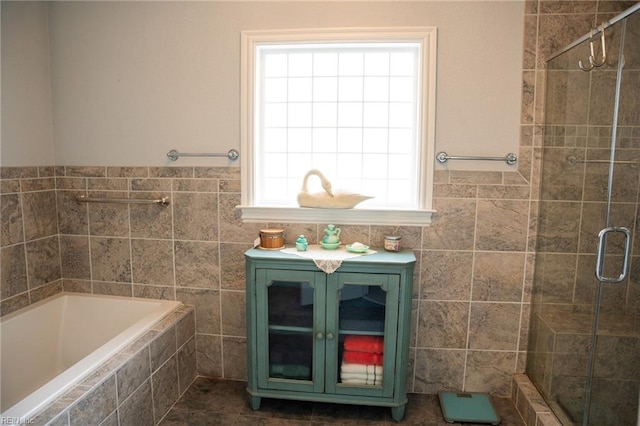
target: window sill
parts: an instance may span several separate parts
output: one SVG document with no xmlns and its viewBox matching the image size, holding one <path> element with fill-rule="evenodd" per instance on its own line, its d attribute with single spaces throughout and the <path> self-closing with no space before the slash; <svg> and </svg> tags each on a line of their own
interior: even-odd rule
<svg viewBox="0 0 640 426">
<path fill-rule="evenodd" d="M 266 222 L 289 223 L 308 223 L 331 222 L 343 225 L 392 225 L 415 226 L 427 226 L 431 224 L 431 218 L 435 210 L 403 210 L 381 209 L 326 209 L 291 207 L 268 207 L 246 206 L 236 206 L 241 212 L 241 218 L 243 222 Z"/>
</svg>

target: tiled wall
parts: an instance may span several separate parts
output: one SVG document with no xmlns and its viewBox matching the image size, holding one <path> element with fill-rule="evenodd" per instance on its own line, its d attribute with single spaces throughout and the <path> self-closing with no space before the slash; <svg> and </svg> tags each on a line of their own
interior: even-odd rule
<svg viewBox="0 0 640 426">
<path fill-rule="evenodd" d="M 11 305 L 24 306 L 61 291 L 61 276 L 58 223 L 56 211 L 55 171 L 54 167 L 29 167 L 27 168 L 4 168 L 0 169 L 0 287 L 0 313 L 4 314 L 12 310 Z"/>
<path fill-rule="evenodd" d="M 3 314 L 36 301 L 42 292 L 73 291 L 141 297 L 176 299 L 196 307 L 196 337 L 199 374 L 245 380 L 244 251 L 249 248 L 261 228 L 277 226 L 286 229 L 286 244 L 292 244 L 299 233 L 316 241 L 326 224 L 242 223 L 234 207 L 240 203 L 240 177 L 238 168 L 146 167 L 57 167 L 41 169 L 52 172 L 55 177 L 39 178 L 39 168 L 2 168 L 3 196 L 15 201 L 3 204 L 3 234 L 31 234 L 27 229 L 50 227 L 54 244 L 47 262 L 56 273 L 48 278 L 37 278 L 31 267 L 29 246 L 47 239 L 28 236 L 28 244 L 15 237 L 3 245 L 3 262 L 13 270 L 23 270 L 26 284 L 13 284 L 15 273 L 3 276 Z M 381 247 L 385 233 L 402 234 L 404 246 L 415 250 L 418 260 L 415 275 L 412 350 L 409 387 L 412 391 L 432 393 L 444 388 L 481 390 L 500 395 L 510 394 L 510 376 L 521 362 L 528 314 L 524 276 L 531 260 L 527 253 L 529 221 L 529 186 L 518 172 L 436 172 L 435 205 L 438 212 L 431 227 L 342 226 L 342 239 Z M 170 207 L 154 205 L 78 204 L 74 198 L 82 193 L 94 197 L 171 197 Z M 45 191 L 32 192 L 33 187 L 40 181 L 50 182 Z M 43 216 L 31 217 L 29 211 L 40 210 Z M 35 206 L 32 198 L 50 200 Z"/>
</svg>

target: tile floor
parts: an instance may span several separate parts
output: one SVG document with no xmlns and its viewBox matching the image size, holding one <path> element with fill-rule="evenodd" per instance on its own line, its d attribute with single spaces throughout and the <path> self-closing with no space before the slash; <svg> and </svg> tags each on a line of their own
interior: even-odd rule
<svg viewBox="0 0 640 426">
<path fill-rule="evenodd" d="M 391 417 L 390 408 L 292 401 L 269 399 L 262 399 L 261 410 L 253 411 L 249 405 L 245 382 L 203 378 L 197 378 L 184 395 L 161 422 L 160 426 L 208 425 L 297 426 L 346 425 L 370 424 L 390 426 L 398 424 Z M 399 424 L 421 426 L 451 425 L 443 419 L 437 396 L 421 394 L 409 394 L 409 401 L 406 408 L 404 420 Z M 501 426 L 518 426 L 525 425 L 510 399 L 494 399 L 493 403 L 502 419 Z"/>
</svg>

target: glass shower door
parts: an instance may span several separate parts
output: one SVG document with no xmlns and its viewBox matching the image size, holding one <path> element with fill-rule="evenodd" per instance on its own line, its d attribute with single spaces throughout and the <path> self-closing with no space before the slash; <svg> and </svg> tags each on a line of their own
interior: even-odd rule
<svg viewBox="0 0 640 426">
<path fill-rule="evenodd" d="M 610 162 L 605 163 L 608 173 L 607 205 L 605 230 L 601 231 L 598 246 L 601 261 L 596 266 L 599 291 L 596 295 L 596 311 L 598 315 L 594 324 L 595 344 L 590 354 L 589 379 L 585 405 L 586 419 L 582 424 L 595 425 L 635 425 L 638 419 L 638 401 L 640 377 L 640 302 L 640 241 L 638 233 L 638 191 L 640 180 L 640 60 L 640 13 L 635 13 L 610 28 L 607 32 L 611 33 L 612 65 L 600 73 L 601 78 L 592 83 L 591 107 L 598 116 L 612 116 Z M 614 107 L 611 112 L 596 109 L 598 90 L 610 91 L 609 87 L 615 88 Z"/>
<path fill-rule="evenodd" d="M 634 425 L 637 419 L 640 372 L 640 337 L 638 323 L 640 292 L 640 241 L 637 237 L 638 192 L 640 172 L 639 65 L 640 26 L 636 14 L 605 29 L 607 60 L 601 67 L 602 54 L 600 35 L 593 39 L 596 66 L 591 67 L 589 39 L 548 62 L 542 173 L 539 207 L 539 226 L 532 303 L 532 311 L 527 373 L 563 424 L 590 425 Z"/>
</svg>

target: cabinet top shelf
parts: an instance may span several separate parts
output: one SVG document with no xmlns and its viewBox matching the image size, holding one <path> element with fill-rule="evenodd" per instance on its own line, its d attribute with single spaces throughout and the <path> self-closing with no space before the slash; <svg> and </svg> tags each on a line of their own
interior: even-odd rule
<svg viewBox="0 0 640 426">
<path fill-rule="evenodd" d="M 404 250 L 397 252 L 390 252 L 386 251 L 382 248 L 371 248 L 377 252 L 369 255 L 364 255 L 343 260 L 343 264 L 384 264 L 403 265 L 415 263 L 416 259 L 414 253 L 410 250 Z M 283 253 L 278 250 L 266 250 L 254 248 L 245 252 L 246 258 L 250 260 L 282 260 L 289 261 L 312 262 L 311 259 L 302 257 L 292 254 Z"/>
</svg>

